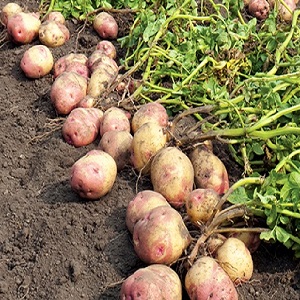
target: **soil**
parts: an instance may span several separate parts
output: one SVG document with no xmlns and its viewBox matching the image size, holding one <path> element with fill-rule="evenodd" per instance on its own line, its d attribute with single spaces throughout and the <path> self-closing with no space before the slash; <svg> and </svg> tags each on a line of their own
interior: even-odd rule
<svg viewBox="0 0 300 300">
<path fill-rule="evenodd" d="M 27 299 L 35 300 L 40 299 L 90 299 L 118 299 L 122 280 L 144 265 L 135 255 L 130 236 L 125 225 L 125 214 L 127 204 L 139 190 L 151 188 L 150 180 L 146 177 L 140 178 L 137 185 L 138 174 L 129 166 L 120 172 L 111 192 L 98 201 L 84 201 L 71 191 L 69 183 L 69 174 L 71 165 L 89 150 L 95 148 L 98 141 L 86 147 L 75 148 L 65 143 L 59 130 L 47 136 L 41 136 L 45 131 L 45 125 L 58 118 L 50 101 L 49 92 L 53 79 L 51 74 L 37 80 L 31 80 L 25 77 L 18 65 L 23 53 L 30 45 L 15 45 L 10 42 L 2 42 L 0 48 L 0 99 L 2 107 L 0 114 L 1 127 L 0 136 L 0 171 L 0 299 L 6 300 Z M 255 269 L 251 281 L 238 287 L 239 298 L 247 300 L 257 299 L 300 300 L 300 262 L 293 258 L 293 254 L 280 245 L 269 245 L 263 243 L 253 255 Z M 52 49 L 55 59 L 74 51 L 88 55 L 92 52 L 99 38 L 91 28 L 87 27 L 78 35 L 80 27 L 72 22 L 67 22 L 71 32 L 71 39 L 63 47 Z M 38 9 L 38 1 L 16 1 L 32 10 Z M 126 23 L 131 17 L 118 18 L 122 29 L 119 35 L 126 34 Z M 224 158 L 231 177 L 237 176 L 230 160 Z M 10 1 L 0 0 L 1 7 Z M 118 57 L 122 56 L 122 52 L 118 47 Z"/>
</svg>

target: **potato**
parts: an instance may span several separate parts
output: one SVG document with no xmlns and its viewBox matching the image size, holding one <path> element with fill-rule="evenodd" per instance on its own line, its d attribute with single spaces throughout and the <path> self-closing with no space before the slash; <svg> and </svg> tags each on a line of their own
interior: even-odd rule
<svg viewBox="0 0 300 300">
<path fill-rule="evenodd" d="M 71 176 L 70 181 L 71 187 L 80 197 L 93 200 L 98 199 L 107 194 L 112 188 L 116 178 L 117 172 L 117 167 L 115 162 L 113 158 L 108 154 L 101 150 L 90 150 L 86 155 L 82 157 L 74 163 L 71 169 Z"/>
<path fill-rule="evenodd" d="M 113 16 L 106 12 L 100 12 L 95 18 L 93 22 L 93 26 L 94 30 L 98 33 L 101 38 L 106 39 L 116 39 L 118 35 L 118 25 L 116 21 Z"/>
<path fill-rule="evenodd" d="M 45 21 L 53 21 L 63 24 L 65 24 L 65 18 L 61 12 L 57 11 L 52 11 L 46 16 Z"/>
<path fill-rule="evenodd" d="M 62 129 L 62 133 L 64 138 L 67 143 L 76 147 L 86 146 L 94 141 L 97 137 L 99 133 L 100 122 L 103 115 L 102 109 L 94 108 L 74 108 L 70 113 L 66 119 L 63 125 Z"/>
<path fill-rule="evenodd" d="M 82 76 L 74 72 L 64 72 L 56 78 L 51 87 L 50 94 L 50 98 L 58 114 L 64 115 L 69 114 L 86 95 L 87 89 L 87 80 Z"/>
<path fill-rule="evenodd" d="M 53 70 L 54 76 L 54 78 L 58 77 L 61 73 L 65 72 L 68 66 L 74 63 L 79 63 L 86 67 L 87 65 L 88 58 L 86 55 L 82 54 L 77 54 L 71 53 L 59 58 L 54 64 Z"/>
<path fill-rule="evenodd" d="M 175 147 L 167 147 L 160 150 L 155 156 L 151 164 L 151 180 L 153 187 L 154 191 L 161 193 L 167 200 L 170 204 L 176 208 L 178 208 L 184 205 L 187 198 L 193 188 L 194 180 L 194 170 L 192 165 L 189 159 L 182 151 Z"/>
<path fill-rule="evenodd" d="M 91 95 L 87 95 L 78 103 L 77 107 L 90 108 L 95 107 L 96 103 L 97 100 L 93 97 L 89 96 Z"/>
<path fill-rule="evenodd" d="M 165 130 L 159 125 L 153 122 L 149 122 L 142 125 L 134 134 L 132 144 L 132 153 L 131 158 L 133 165 L 136 169 L 144 174 L 149 173 L 151 168 L 151 162 L 156 153 L 166 145 L 167 139 L 167 135 Z"/>
<path fill-rule="evenodd" d="M 100 135 L 103 136 L 105 132 L 112 131 L 125 131 L 130 132 L 130 122 L 127 115 L 124 110 L 117 107 L 112 107 L 107 110 L 104 113 L 100 126 Z"/>
<path fill-rule="evenodd" d="M 66 66 L 65 72 L 75 72 L 80 75 L 86 78 L 87 80 L 90 76 L 90 73 L 89 68 L 85 65 L 79 62 L 75 61 L 72 62 Z"/>
<path fill-rule="evenodd" d="M 202 189 L 198 188 L 193 190 L 188 196 L 185 203 L 188 216 L 192 223 L 204 223 L 208 221 L 212 215 L 217 204 L 220 200 L 220 197 L 218 193 L 212 189 Z"/>
<path fill-rule="evenodd" d="M 23 71 L 28 78 L 40 78 L 50 73 L 54 64 L 54 61 L 53 56 L 49 48 L 43 45 L 35 45 L 26 50 L 23 55 L 20 64 L 20 66 Z"/>
<path fill-rule="evenodd" d="M 185 278 L 184 283 L 187 292 L 191 300 L 234 300 L 238 300 L 238 295 L 235 287 L 233 283 L 227 274 L 213 258 L 206 256 L 204 256 L 197 259 L 188 271 Z"/>
<path fill-rule="evenodd" d="M 104 133 L 99 143 L 98 148 L 104 151 L 112 156 L 116 162 L 118 171 L 122 170 L 127 165 L 131 163 L 130 157 L 131 153 L 132 142 L 133 136 L 127 131 L 119 131 L 111 130 L 113 131 L 108 131 Z"/>
<path fill-rule="evenodd" d="M 230 237 L 219 247 L 216 253 L 216 259 L 229 276 L 233 282 L 237 285 L 244 282 L 248 281 L 252 277 L 253 271 L 253 262 L 251 254 L 245 245 L 242 241 L 234 237 Z"/>
<path fill-rule="evenodd" d="M 116 49 L 113 43 L 107 40 L 103 40 L 99 42 L 98 42 L 96 46 L 96 50 L 100 50 L 101 51 L 106 55 L 112 59 L 115 59 L 117 55 Z"/>
<path fill-rule="evenodd" d="M 112 69 L 109 71 L 113 74 L 117 74 L 118 72 L 118 67 L 115 61 L 104 53 L 102 50 L 96 50 L 89 56 L 88 60 L 87 65 L 91 72 L 92 73 L 98 68 L 103 68 L 108 69 L 106 68 Z"/>
<path fill-rule="evenodd" d="M 229 181 L 228 174 L 226 168 L 223 163 L 219 158 L 206 148 L 201 146 L 197 146 L 189 155 L 189 157 L 193 165 L 195 174 L 195 183 L 197 188 L 212 189 L 216 191 L 220 195 L 226 192 L 229 188 Z"/>
<path fill-rule="evenodd" d="M 293 13 L 296 8 L 296 4 L 294 0 L 284 0 L 285 3 L 288 8 L 288 9 L 281 3 L 279 3 L 278 8 L 278 13 L 280 18 L 285 21 L 290 22 L 291 22 L 293 17 Z"/>
<path fill-rule="evenodd" d="M 249 231 L 244 231 L 246 232 L 236 232 L 230 233 L 229 232 L 228 237 L 233 237 L 238 239 L 242 241 L 246 246 L 250 252 L 250 253 L 254 253 L 257 250 L 261 243 L 260 234 L 260 233 L 253 232 Z"/>
<path fill-rule="evenodd" d="M 138 269 L 122 283 L 120 295 L 121 300 L 129 299 L 134 300 L 157 300 L 161 299 L 170 300 L 182 300 L 182 287 L 181 282 L 179 277 L 175 271 L 169 267 L 161 264 L 154 264 L 147 267 Z"/>
<path fill-rule="evenodd" d="M 154 122 L 158 124 L 162 127 L 166 127 L 168 124 L 168 117 L 167 112 L 163 105 L 160 104 L 155 102 L 151 102 L 141 106 L 133 116 L 132 121 L 132 130 L 134 134 L 138 129 L 140 127 L 144 124 L 148 122 Z"/>
<path fill-rule="evenodd" d="M 47 46 L 52 48 L 62 46 L 67 41 L 70 39 L 70 33 L 68 29 L 65 25 L 58 22 L 52 21 L 44 21 L 41 25 L 39 29 L 39 39 L 41 43 Z"/>
<path fill-rule="evenodd" d="M 250 0 L 248 4 L 248 10 L 250 14 L 260 20 L 263 20 L 267 18 L 269 14 L 270 8 L 270 6 L 267 0 Z"/>
<path fill-rule="evenodd" d="M 9 35 L 15 43 L 22 44 L 28 44 L 38 37 L 39 31 L 39 30 L 41 23 L 37 15 L 33 13 L 30 13 L 20 12 L 13 15 L 8 19 L 7 24 L 7 30 Z"/>
<path fill-rule="evenodd" d="M 149 264 L 159 263 L 168 265 L 178 260 L 191 241 L 191 237 L 188 231 L 179 212 L 174 209 L 174 208 L 166 206 L 159 206 L 152 209 L 134 225 L 133 236 L 134 249 L 140 259 L 146 263 Z"/>
<path fill-rule="evenodd" d="M 147 213 L 152 209 L 159 206 L 170 206 L 170 205 L 165 198 L 159 193 L 152 190 L 143 190 L 135 195 L 135 197 L 128 203 L 126 211 L 126 224 L 128 229 L 132 234 L 135 225 L 137 222 L 139 220 Z"/>
<path fill-rule="evenodd" d="M 23 11 L 23 10 L 19 5 L 19 4 L 12 2 L 8 3 L 2 8 L 0 15 L 0 22 L 5 26 L 7 26 L 8 18 L 9 18 L 15 14 Z"/>
</svg>

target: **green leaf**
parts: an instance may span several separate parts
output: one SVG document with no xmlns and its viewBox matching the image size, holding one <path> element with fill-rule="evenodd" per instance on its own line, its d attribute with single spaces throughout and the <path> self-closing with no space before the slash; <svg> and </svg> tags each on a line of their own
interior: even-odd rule
<svg viewBox="0 0 300 300">
<path fill-rule="evenodd" d="M 260 233 L 260 239 L 268 241 L 274 242 L 276 241 L 276 237 L 275 232 L 274 230 L 269 230 L 271 231 L 265 231 Z"/>
<path fill-rule="evenodd" d="M 264 154 L 264 151 L 262 147 L 259 143 L 255 142 L 252 144 L 252 149 L 255 154 L 260 155 Z"/>
<path fill-rule="evenodd" d="M 285 244 L 290 238 L 290 234 L 285 230 L 281 227 L 277 226 L 275 228 L 276 237 L 278 241 Z"/>
</svg>

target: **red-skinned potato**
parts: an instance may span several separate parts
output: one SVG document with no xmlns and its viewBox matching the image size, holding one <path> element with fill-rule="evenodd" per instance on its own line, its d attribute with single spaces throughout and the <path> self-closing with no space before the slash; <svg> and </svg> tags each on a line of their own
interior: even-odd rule
<svg viewBox="0 0 300 300">
<path fill-rule="evenodd" d="M 52 11 L 46 16 L 45 21 L 53 21 L 63 24 L 65 24 L 65 18 L 61 12 L 57 11 Z"/>
<path fill-rule="evenodd" d="M 233 283 L 227 274 L 215 260 L 211 257 L 207 256 L 204 256 L 197 259 L 188 271 L 186 275 L 184 284 L 187 292 L 191 300 L 221 300 L 219 299 L 228 300 L 238 300 L 238 295 L 235 287 Z"/>
<path fill-rule="evenodd" d="M 9 35 L 15 43 L 22 44 L 28 44 L 38 37 L 39 31 L 39 30 L 41 23 L 38 16 L 36 14 L 32 13 L 31 13 L 20 12 L 15 14 L 10 17 L 9 18 L 7 22 L 7 30 Z"/>
<path fill-rule="evenodd" d="M 115 162 L 113 158 L 108 154 L 101 150 L 90 150 L 86 155 L 82 157 L 74 163 L 71 169 L 71 177 L 70 181 L 71 187 L 80 197 L 87 199 L 95 200 L 100 198 L 108 193 L 112 188 L 116 178 L 117 172 L 117 167 Z"/>
<path fill-rule="evenodd" d="M 23 55 L 20 64 L 20 66 L 23 71 L 28 78 L 40 78 L 50 73 L 52 69 L 54 62 L 53 56 L 49 48 L 43 45 L 35 45 L 26 50 Z"/>
<path fill-rule="evenodd" d="M 192 165 L 189 159 L 182 151 L 175 147 L 167 147 L 158 151 L 154 157 L 151 164 L 151 180 L 153 187 L 154 191 L 161 193 L 167 200 L 170 204 L 176 208 L 178 208 L 184 205 L 187 198 L 193 188 L 194 180 L 194 170 Z"/>
<path fill-rule="evenodd" d="M 173 208 L 166 206 L 159 206 L 152 209 L 141 218 L 135 225 L 133 231 L 133 240 L 135 252 L 141 260 L 148 264 L 154 264 L 156 263 L 168 265 L 178 260 L 191 241 L 191 237 L 188 231 L 179 212 Z"/>
<path fill-rule="evenodd" d="M 8 3 L 2 8 L 0 15 L 0 22 L 5 26 L 7 26 L 7 22 L 9 17 L 13 16 L 15 14 L 23 11 L 23 10 L 19 5 L 19 4 L 12 2 Z"/>
<path fill-rule="evenodd" d="M 168 117 L 167 112 L 163 105 L 159 103 L 155 102 L 151 102 L 143 105 L 139 108 L 133 116 L 132 121 L 132 131 L 135 133 L 138 129 L 140 127 L 144 124 L 148 122 L 154 122 L 158 124 L 162 127 L 166 127 L 168 124 Z"/>
<path fill-rule="evenodd" d="M 132 234 L 135 225 L 144 215 L 154 208 L 160 206 L 170 206 L 166 199 L 159 193 L 152 190 L 143 190 L 135 195 L 135 197 L 128 203 L 126 211 L 126 224 L 128 229 Z"/>
<path fill-rule="evenodd" d="M 216 255 L 216 259 L 220 265 L 226 272 L 234 283 L 234 284 L 238 285 L 251 279 L 253 272 L 253 262 L 252 257 L 250 252 L 242 241 L 236 238 L 230 236 L 217 250 Z"/>
<path fill-rule="evenodd" d="M 75 62 L 72 62 L 66 66 L 65 72 L 75 72 L 80 75 L 86 78 L 87 79 L 89 78 L 90 74 L 89 68 L 85 65 L 79 62 L 73 61 Z"/>
<path fill-rule="evenodd" d="M 106 12 L 100 12 L 95 18 L 93 22 L 93 26 L 94 30 L 98 33 L 101 38 L 106 39 L 116 39 L 118 35 L 118 25 L 116 21 L 113 16 Z"/>
<path fill-rule="evenodd" d="M 47 46 L 52 48 L 61 46 L 67 42 L 70 38 L 70 33 L 68 29 L 65 25 L 58 22 L 52 21 L 44 21 L 41 25 L 39 29 L 39 39 L 41 43 Z"/>
<path fill-rule="evenodd" d="M 202 189 L 194 189 L 188 196 L 185 203 L 188 216 L 192 223 L 204 223 L 208 221 L 212 215 L 217 204 L 220 200 L 220 197 L 218 193 L 212 189 Z"/>
<path fill-rule="evenodd" d="M 270 8 L 269 2 L 266 0 L 250 0 L 248 4 L 248 10 L 250 14 L 260 20 L 263 20 L 267 18 L 269 14 Z"/>
<path fill-rule="evenodd" d="M 167 141 L 167 135 L 165 129 L 159 125 L 153 122 L 147 122 L 140 127 L 134 134 L 132 144 L 132 153 L 131 157 L 132 163 L 135 169 L 145 174 L 149 173 L 151 168 L 151 162 L 156 153 L 166 145 Z"/>
<path fill-rule="evenodd" d="M 118 171 L 123 170 L 126 165 L 130 165 L 130 159 L 132 142 L 133 136 L 127 131 L 119 131 L 114 130 L 105 132 L 101 138 L 99 143 L 98 148 L 104 151 L 112 156 L 116 162 Z"/>
<path fill-rule="evenodd" d="M 50 96 L 52 102 L 58 114 L 66 115 L 70 113 L 86 95 L 87 87 L 87 80 L 82 76 L 74 72 L 64 72 L 56 78 L 51 87 Z"/>
<path fill-rule="evenodd" d="M 214 154 L 205 147 L 201 146 L 197 146 L 189 155 L 189 157 L 193 165 L 195 174 L 195 183 L 197 188 L 212 189 L 216 191 L 220 195 L 225 193 L 229 188 L 229 181 L 228 174 L 226 168 L 221 160 Z"/>
<path fill-rule="evenodd" d="M 157 300 L 161 299 L 170 300 L 182 300 L 182 287 L 181 282 L 179 277 L 175 271 L 169 267 L 161 264 L 154 264 L 147 267 L 138 269 L 122 283 L 120 295 L 121 300 L 135 299 L 146 300 Z"/>
<path fill-rule="evenodd" d="M 99 133 L 99 129 L 100 123 L 103 113 L 101 109 L 95 108 L 74 108 L 67 117 L 63 125 L 62 129 L 62 133 L 64 138 L 67 143 L 76 147 L 86 146 L 94 141 L 97 137 Z"/>
<path fill-rule="evenodd" d="M 99 42 L 98 42 L 96 46 L 96 50 L 99 50 L 103 52 L 104 54 L 113 59 L 115 59 L 117 55 L 116 49 L 113 43 L 107 40 L 103 40 Z"/>
</svg>

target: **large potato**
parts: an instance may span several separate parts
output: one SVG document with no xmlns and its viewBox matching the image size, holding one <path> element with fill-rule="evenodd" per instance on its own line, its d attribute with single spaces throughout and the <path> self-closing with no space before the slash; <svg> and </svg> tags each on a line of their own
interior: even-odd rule
<svg viewBox="0 0 300 300">
<path fill-rule="evenodd" d="M 146 263 L 149 264 L 159 263 L 168 265 L 178 260 L 191 241 L 191 237 L 188 230 L 185 225 L 181 216 L 180 213 L 173 208 L 168 206 L 159 206 L 152 209 L 141 218 L 135 225 L 133 231 L 133 242 L 135 251 L 140 259 Z"/>
<path fill-rule="evenodd" d="M 80 75 L 75 72 L 64 72 L 56 78 L 51 87 L 50 96 L 52 102 L 58 114 L 62 114 L 64 115 L 69 114 L 86 95 L 87 89 L 87 79 Z"/>
<path fill-rule="evenodd" d="M 19 5 L 19 4 L 12 2 L 5 4 L 1 11 L 0 16 L 0 21 L 4 26 L 8 26 L 7 25 L 8 18 L 9 18 L 15 14 L 23 11 L 23 10 Z"/>
<path fill-rule="evenodd" d="M 185 287 L 188 294 L 191 300 L 238 300 L 238 295 L 235 287 L 233 283 L 227 274 L 213 258 L 207 256 L 203 256 L 196 260 L 187 273 L 185 279 Z"/>
<path fill-rule="evenodd" d="M 132 161 L 133 165 L 136 169 L 144 174 L 149 173 L 151 168 L 151 162 L 156 153 L 166 145 L 167 139 L 167 135 L 165 129 L 159 125 L 153 122 L 149 122 L 142 125 L 134 134 L 132 144 Z"/>
<path fill-rule="evenodd" d="M 93 27 L 100 37 L 104 39 L 116 39 L 118 35 L 118 25 L 116 21 L 113 16 L 106 12 L 100 12 L 95 18 L 93 22 Z"/>
<path fill-rule="evenodd" d="M 49 48 L 43 45 L 35 45 L 26 50 L 23 55 L 20 64 L 20 66 L 23 71 L 28 78 L 40 78 L 50 73 L 52 69 L 54 62 L 53 56 Z"/>
<path fill-rule="evenodd" d="M 237 285 L 243 282 L 249 281 L 252 276 L 253 272 L 253 262 L 251 254 L 244 243 L 240 240 L 234 237 L 230 237 L 219 247 L 216 253 L 216 258 L 219 263 L 229 276 L 233 282 Z"/>
<path fill-rule="evenodd" d="M 176 208 L 180 207 L 184 205 L 187 198 L 193 188 L 194 180 L 194 170 L 191 162 L 189 159 L 182 151 L 175 147 L 168 147 L 160 150 L 155 156 L 151 164 L 151 180 L 153 187 L 154 191 L 161 193 L 167 200 L 170 204 Z"/>
<path fill-rule="evenodd" d="M 152 190 L 145 190 L 136 194 L 134 198 L 128 203 L 126 211 L 126 224 L 128 229 L 132 234 L 135 225 L 144 215 L 154 208 L 160 206 L 170 206 L 170 205 L 165 198 L 159 193 Z"/>
<path fill-rule="evenodd" d="M 80 197 L 93 200 L 94 199 L 98 199 L 107 194 L 111 189 L 115 181 L 117 173 L 117 167 L 115 162 L 113 158 L 108 154 L 101 150 L 90 150 L 86 155 L 82 157 L 74 163 L 71 169 L 71 176 L 70 183 L 73 190 L 78 193 Z"/>
<path fill-rule="evenodd" d="M 131 299 L 132 300 L 157 300 L 161 299 L 170 300 L 182 300 L 182 287 L 181 282 L 179 277 L 175 271 L 169 267 L 161 264 L 154 264 L 144 268 L 141 268 L 136 271 L 123 282 L 121 288 L 121 294 L 120 299 L 123 300 Z"/>
<path fill-rule="evenodd" d="M 216 191 L 220 195 L 226 192 L 229 188 L 229 181 L 228 174 L 226 168 L 221 160 L 214 154 L 205 147 L 201 146 L 197 146 L 189 155 L 189 157 L 193 165 L 195 174 L 195 183 L 197 188 L 212 189 Z"/>
</svg>

